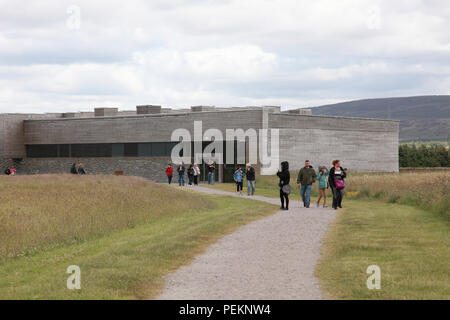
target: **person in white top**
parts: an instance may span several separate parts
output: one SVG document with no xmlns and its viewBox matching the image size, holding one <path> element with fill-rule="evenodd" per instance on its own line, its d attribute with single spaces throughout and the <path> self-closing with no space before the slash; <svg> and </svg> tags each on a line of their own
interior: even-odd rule
<svg viewBox="0 0 450 320">
<path fill-rule="evenodd" d="M 193 170 L 194 170 L 193 174 L 194 178 L 194 186 L 197 186 L 198 184 L 198 179 L 200 175 L 200 169 L 198 167 L 197 163 L 194 163 Z"/>
</svg>

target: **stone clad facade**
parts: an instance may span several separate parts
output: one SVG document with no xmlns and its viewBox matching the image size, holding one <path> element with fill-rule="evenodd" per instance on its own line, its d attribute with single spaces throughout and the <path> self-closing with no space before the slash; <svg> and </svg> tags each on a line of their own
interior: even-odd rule
<svg viewBox="0 0 450 320">
<path fill-rule="evenodd" d="M 120 169 L 126 174 L 142 176 L 158 181 L 165 181 L 164 170 L 170 160 L 169 152 L 175 142 L 170 143 L 173 130 L 184 128 L 194 137 L 194 122 L 201 122 L 203 133 L 210 129 L 219 129 L 225 135 L 226 129 L 279 129 L 280 161 L 288 160 L 293 170 L 299 169 L 307 158 L 316 167 L 320 165 L 330 165 L 333 159 L 341 159 L 346 168 L 355 171 L 398 172 L 398 137 L 399 125 L 398 121 L 368 119 L 313 116 L 305 109 L 282 114 L 279 107 L 218 108 L 199 106 L 181 110 L 172 110 L 154 106 L 138 106 L 136 111 L 119 112 L 116 108 L 96 109 L 95 112 L 32 115 L 16 114 L 0 115 L 0 164 L 4 167 L 14 163 L 20 174 L 35 174 L 68 172 L 72 162 L 82 162 L 90 174 L 111 174 Z M 218 169 L 221 181 L 228 172 L 221 167 Z M 247 158 L 250 151 L 247 145 Z M 103 150 L 97 152 L 96 148 Z"/>
</svg>

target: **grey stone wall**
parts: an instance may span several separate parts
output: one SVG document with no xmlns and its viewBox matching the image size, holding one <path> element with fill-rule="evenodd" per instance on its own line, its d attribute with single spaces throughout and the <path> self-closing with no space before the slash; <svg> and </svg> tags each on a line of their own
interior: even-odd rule
<svg viewBox="0 0 450 320">
<path fill-rule="evenodd" d="M 140 176 L 158 182 L 165 182 L 167 179 L 165 175 L 165 169 L 171 158 L 163 158 L 80 158 L 76 159 L 72 158 L 26 158 L 16 164 L 17 174 L 52 174 L 69 173 L 73 162 L 82 163 L 88 174 L 114 174 L 115 171 L 124 171 L 124 175 L 133 176 Z"/>
<path fill-rule="evenodd" d="M 171 134 L 175 129 L 184 128 L 188 130 L 193 134 L 194 121 L 203 121 L 203 132 L 209 128 L 216 128 L 225 133 L 226 128 L 260 129 L 262 121 L 262 110 L 247 110 L 245 111 L 211 112 L 195 112 L 179 114 L 151 115 L 144 115 L 127 117 L 83 118 L 51 120 L 39 120 L 25 121 L 24 125 L 25 137 L 25 144 L 59 144 L 82 143 L 115 143 L 138 142 L 166 142 L 171 141 Z"/>
<path fill-rule="evenodd" d="M 280 132 L 280 161 L 289 161 L 291 169 L 297 170 L 304 166 L 304 161 L 309 159 L 315 168 L 324 165 L 330 168 L 332 160 L 337 159 L 342 160 L 342 166 L 353 171 L 368 172 L 398 172 L 398 133 L 380 132 L 376 133 L 368 132 L 347 130 L 343 131 L 334 131 L 318 129 L 282 129 Z"/>
<path fill-rule="evenodd" d="M 23 143 L 24 139 L 23 128 L 23 121 L 29 116 L 25 115 L 5 114 L 0 115 L 0 158 L 21 158 L 25 156 L 25 147 Z"/>
<path fill-rule="evenodd" d="M 0 175 L 3 175 L 6 168 L 8 168 L 17 164 L 11 159 L 0 158 Z"/>
<path fill-rule="evenodd" d="M 332 160 L 337 158 L 343 161 L 344 166 L 356 171 L 398 171 L 398 138 L 399 124 L 395 121 L 370 119 L 345 118 L 288 114 L 279 114 L 279 108 L 250 108 L 225 111 L 199 112 L 184 112 L 164 114 L 125 116 L 119 114 L 117 117 L 77 117 L 64 119 L 62 115 L 0 115 L 0 158 L 23 158 L 25 154 L 24 144 L 118 143 L 135 142 L 169 142 L 174 129 L 184 128 L 193 133 L 194 121 L 203 121 L 203 133 L 210 128 L 217 128 L 225 134 L 226 129 L 240 128 L 245 129 L 280 128 L 280 160 L 290 160 L 292 170 L 302 166 L 305 159 L 311 160 L 314 166 L 323 165 L 329 166 Z M 90 158 L 81 160 L 89 172 L 111 174 L 116 170 L 123 170 L 126 174 L 143 176 L 159 181 L 165 181 L 163 170 L 170 159 L 148 158 Z M 68 172 L 72 159 L 25 159 L 17 168 L 24 173 L 53 173 Z"/>
<path fill-rule="evenodd" d="M 297 170 L 303 166 L 305 160 L 310 160 L 315 168 L 321 165 L 331 166 L 331 161 L 335 159 L 341 160 L 343 166 L 353 171 L 398 172 L 398 139 L 399 123 L 395 121 L 347 118 L 284 115 L 270 114 L 269 126 L 273 128 L 280 128 L 280 161 L 288 160 L 292 169 Z"/>
</svg>

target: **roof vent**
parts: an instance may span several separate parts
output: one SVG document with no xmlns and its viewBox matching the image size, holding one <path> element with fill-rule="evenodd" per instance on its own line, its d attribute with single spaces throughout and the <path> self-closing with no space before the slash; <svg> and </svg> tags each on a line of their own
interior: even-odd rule
<svg viewBox="0 0 450 320">
<path fill-rule="evenodd" d="M 157 105 L 142 105 L 140 106 L 136 106 L 136 111 L 138 115 L 141 114 L 157 114 L 161 113 L 161 106 Z"/>
<path fill-rule="evenodd" d="M 215 111 L 216 109 L 216 107 L 214 106 L 192 106 L 191 109 L 192 112 L 200 112 L 211 111 Z"/>
<path fill-rule="evenodd" d="M 312 115 L 312 111 L 311 109 L 307 109 L 302 108 L 298 109 L 288 110 L 288 114 L 299 115 Z"/>
<path fill-rule="evenodd" d="M 96 108 L 94 109 L 95 113 L 95 116 L 98 117 L 113 116 L 117 115 L 118 111 L 118 108 Z"/>
</svg>

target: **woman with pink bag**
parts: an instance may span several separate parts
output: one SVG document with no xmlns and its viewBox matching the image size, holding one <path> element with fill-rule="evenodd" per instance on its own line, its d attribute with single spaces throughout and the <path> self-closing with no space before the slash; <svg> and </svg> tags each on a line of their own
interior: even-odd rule
<svg viewBox="0 0 450 320">
<path fill-rule="evenodd" d="M 344 190 L 346 186 L 345 182 L 346 174 L 345 170 L 341 166 L 340 160 L 332 160 L 333 167 L 330 169 L 329 174 L 328 181 L 332 191 L 333 196 L 333 200 L 332 205 L 333 209 L 337 210 L 338 207 L 342 209 L 342 201 L 344 194 Z"/>
</svg>

